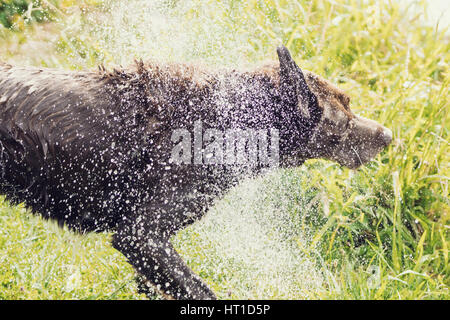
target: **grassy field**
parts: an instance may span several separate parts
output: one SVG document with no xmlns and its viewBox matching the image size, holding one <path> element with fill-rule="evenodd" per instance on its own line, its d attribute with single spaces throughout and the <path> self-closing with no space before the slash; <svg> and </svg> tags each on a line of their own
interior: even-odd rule
<svg viewBox="0 0 450 320">
<path fill-rule="evenodd" d="M 345 0 L 327 1 L 137 1 L 126 1 L 66 0 L 44 1 L 4 1 L 0 2 L 0 60 L 20 65 L 36 65 L 70 69 L 90 69 L 102 64 L 108 67 L 131 62 L 134 57 L 201 62 L 212 65 L 248 66 L 266 59 L 275 59 L 275 47 L 282 42 L 288 47 L 300 66 L 321 75 L 335 83 L 352 97 L 352 108 L 356 113 L 375 120 L 392 129 L 394 136 L 393 144 L 365 167 L 352 171 L 322 160 L 309 161 L 301 168 L 276 171 L 267 176 L 247 181 L 218 202 L 205 219 L 177 235 L 173 241 L 190 266 L 224 299 L 449 299 L 449 247 L 450 107 L 448 102 L 450 46 L 448 33 L 424 25 L 395 2 Z M 142 299 L 146 297 L 137 294 L 133 271 L 122 256 L 108 244 L 109 234 L 76 235 L 28 213 L 22 205 L 12 207 L 0 199 L 0 299 Z"/>
</svg>

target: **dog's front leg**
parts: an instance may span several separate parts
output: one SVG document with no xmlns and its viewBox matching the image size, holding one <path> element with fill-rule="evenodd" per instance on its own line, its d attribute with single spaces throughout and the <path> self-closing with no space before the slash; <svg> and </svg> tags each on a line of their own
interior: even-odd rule
<svg viewBox="0 0 450 320">
<path fill-rule="evenodd" d="M 118 250 L 123 253 L 139 274 L 156 287 L 163 296 L 170 299 L 216 299 L 215 295 L 208 287 L 183 261 L 171 244 L 168 239 L 164 239 L 151 229 L 136 225 L 120 228 L 114 236 L 112 244 Z"/>
</svg>

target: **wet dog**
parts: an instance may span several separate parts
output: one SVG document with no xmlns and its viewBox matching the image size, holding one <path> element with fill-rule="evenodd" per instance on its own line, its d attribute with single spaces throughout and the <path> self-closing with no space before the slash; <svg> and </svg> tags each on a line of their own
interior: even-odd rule
<svg viewBox="0 0 450 320">
<path fill-rule="evenodd" d="M 201 279 L 189 269 L 169 242 L 170 237 L 179 230 L 202 217 L 214 200 L 248 175 L 262 172 L 275 164 L 282 167 L 299 166 L 307 159 L 316 158 L 330 159 L 350 168 L 356 168 L 370 160 L 391 142 L 392 136 L 390 130 L 373 121 L 354 115 L 349 108 L 350 97 L 327 81 L 298 67 L 285 47 L 278 47 L 278 62 L 250 71 L 229 70 L 209 71 L 189 65 L 175 64 L 138 63 L 132 68 L 107 71 L 103 68 L 98 72 L 71 72 L 37 68 L 0 65 L 0 192 L 13 202 L 23 202 L 34 212 L 81 232 L 113 231 L 113 246 L 124 254 L 146 284 L 153 284 L 165 297 L 180 299 L 214 299 L 215 295 Z M 222 133 L 228 130 L 239 132 L 271 133 L 271 142 L 260 138 L 265 144 L 253 144 L 253 151 L 260 154 L 266 146 L 272 150 L 272 162 L 227 161 L 221 146 L 230 144 L 230 136 Z M 194 137 L 196 132 L 210 142 L 207 146 Z M 182 130 L 180 135 L 173 136 L 176 130 Z M 251 144 L 243 143 L 243 151 Z M 209 161 L 211 154 L 216 161 Z"/>
</svg>

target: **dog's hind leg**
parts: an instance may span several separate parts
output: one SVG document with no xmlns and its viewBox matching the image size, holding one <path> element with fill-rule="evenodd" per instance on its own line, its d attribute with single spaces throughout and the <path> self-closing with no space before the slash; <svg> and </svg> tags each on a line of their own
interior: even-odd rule
<svg viewBox="0 0 450 320">
<path fill-rule="evenodd" d="M 208 287 L 183 261 L 171 244 L 168 239 L 164 239 L 151 229 L 142 227 L 135 225 L 120 228 L 114 236 L 112 244 L 118 250 L 123 253 L 137 271 L 141 277 L 145 277 L 146 281 L 154 285 L 159 292 L 165 297 L 170 299 L 216 299 L 215 295 Z"/>
</svg>

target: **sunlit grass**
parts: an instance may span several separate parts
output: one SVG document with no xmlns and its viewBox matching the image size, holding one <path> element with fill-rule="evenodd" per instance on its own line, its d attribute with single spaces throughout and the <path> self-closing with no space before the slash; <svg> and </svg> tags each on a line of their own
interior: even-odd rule
<svg viewBox="0 0 450 320">
<path fill-rule="evenodd" d="M 359 114 L 378 121 L 394 131 L 394 140 L 391 146 L 368 165 L 355 172 L 324 161 L 308 161 L 302 169 L 283 170 L 260 181 L 269 196 L 268 203 L 276 204 L 292 216 L 292 222 L 298 230 L 307 230 L 309 243 L 298 242 L 298 252 L 314 260 L 325 278 L 321 290 L 308 292 L 307 297 L 323 299 L 449 299 L 449 217 L 450 205 L 448 188 L 450 173 L 449 135 L 450 121 L 448 100 L 450 45 L 448 33 L 423 26 L 395 2 L 365 1 L 230 1 L 192 1 L 190 10 L 179 10 L 178 14 L 205 45 L 197 49 L 195 57 L 185 53 L 186 60 L 204 60 L 213 64 L 222 61 L 227 65 L 243 55 L 249 64 L 269 58 L 275 59 L 275 47 L 282 42 L 288 47 L 300 66 L 323 76 L 335 83 L 352 97 L 352 109 Z M 123 257 L 107 244 L 107 235 L 76 235 L 29 215 L 20 207 L 11 207 L 3 203 L 0 210 L 0 299 L 137 298 L 132 270 Z M 111 46 L 105 45 L 97 38 L 101 31 L 92 27 L 82 8 L 103 12 L 98 1 L 59 1 L 55 17 L 61 21 L 45 24 L 19 25 L 16 30 L 0 29 L 0 58 L 16 64 L 29 64 L 73 69 L 92 68 L 101 63 L 112 65 L 123 62 Z M 202 227 L 194 226 L 178 236 L 174 242 L 190 264 L 218 293 L 221 298 L 241 298 L 230 291 L 229 276 L 215 270 L 214 259 L 220 260 L 220 254 L 201 237 Z M 122 54 L 150 56 L 157 52 L 145 53 L 144 38 L 141 47 L 126 47 Z M 204 40 L 205 20 L 221 33 Z M 246 277 L 237 263 L 228 262 L 236 271 L 234 277 Z M 247 39 L 240 48 L 233 48 L 236 42 L 228 39 Z M 278 292 L 274 288 L 269 298 L 287 298 Z M 221 39 L 221 46 L 211 45 Z"/>
</svg>

